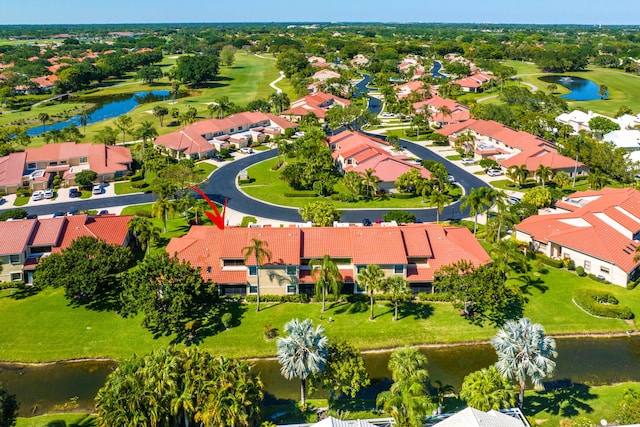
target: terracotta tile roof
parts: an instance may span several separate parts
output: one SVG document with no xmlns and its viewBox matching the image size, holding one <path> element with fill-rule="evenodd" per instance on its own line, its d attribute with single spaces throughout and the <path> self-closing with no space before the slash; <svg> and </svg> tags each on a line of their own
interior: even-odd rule
<svg viewBox="0 0 640 427">
<path fill-rule="evenodd" d="M 80 157 L 88 157 L 90 144 L 77 144 L 73 142 L 63 142 L 65 143 L 52 144 L 48 144 L 38 148 L 32 148 L 26 150 L 27 155 L 26 162 L 34 162 L 57 161 Z"/>
<path fill-rule="evenodd" d="M 36 220 L 36 227 L 31 237 L 28 242 L 28 246 L 57 246 L 60 241 L 66 219 L 62 217 L 60 218 L 55 218 Z"/>
<path fill-rule="evenodd" d="M 282 112 L 281 115 L 286 116 L 300 116 L 313 113 L 318 117 L 323 119 L 326 115 L 326 111 L 333 105 L 349 106 L 351 102 L 345 99 L 319 91 L 296 100 L 292 102 L 289 109 Z"/>
<path fill-rule="evenodd" d="M 26 152 L 16 152 L 0 158 L 0 186 L 13 185 L 21 185 L 23 173 L 26 157 Z"/>
<path fill-rule="evenodd" d="M 132 157 L 131 152 L 128 148 L 121 146 L 109 146 L 102 144 L 91 144 L 89 148 L 89 168 L 100 175 L 110 173 L 122 172 L 127 171 L 132 162 Z"/>
<path fill-rule="evenodd" d="M 36 228 L 36 224 L 37 220 L 16 220 L 12 221 L 6 221 L 0 222 L 0 256 L 4 255 L 19 254 L 25 249 Z"/>
<path fill-rule="evenodd" d="M 533 239 L 546 243 L 551 241 L 603 260 L 613 263 L 628 273 L 637 266 L 639 262 L 634 262 L 635 248 L 639 242 L 633 239 L 640 230 L 640 192 L 632 188 L 615 189 L 607 188 L 600 191 L 577 192 L 567 197 L 559 206 L 573 211 L 559 214 L 529 217 L 515 227 L 518 231 L 530 235 Z"/>
<path fill-rule="evenodd" d="M 415 224 L 410 226 L 334 227 L 320 227 L 258 228 L 254 229 L 227 227 L 223 230 L 208 226 L 193 226 L 185 237 L 172 239 L 167 247 L 167 252 L 200 268 L 203 278 L 210 279 L 219 284 L 242 284 L 247 282 L 247 271 L 245 266 L 223 267 L 222 259 L 243 260 L 242 248 L 250 245 L 252 236 L 268 242 L 268 248 L 272 253 L 272 264 L 300 265 L 300 259 L 319 258 L 326 254 L 336 258 L 350 258 L 353 264 L 339 266 L 344 281 L 353 282 L 354 265 L 378 264 L 383 265 L 408 264 L 407 257 L 428 258 L 429 266 L 419 266 L 421 282 L 425 278 L 432 280 L 434 271 L 441 266 L 465 258 L 478 265 L 490 262 L 489 256 L 465 227 L 444 227 L 433 224 Z M 300 271 L 301 282 L 312 283 L 308 269 Z"/>
<path fill-rule="evenodd" d="M 62 239 L 57 250 L 62 250 L 69 246 L 76 238 L 83 236 L 90 236 L 105 240 L 107 244 L 122 245 L 126 242 L 129 233 L 128 228 L 128 222 L 134 216 L 128 215 L 121 216 L 113 215 L 90 216 L 88 215 L 76 215 L 64 217 L 65 223 Z"/>
<path fill-rule="evenodd" d="M 528 171 L 533 172 L 541 165 L 547 166 L 554 170 L 563 169 L 575 168 L 576 164 L 575 159 L 570 158 L 562 155 L 553 150 L 547 148 L 534 147 L 526 150 L 498 162 L 505 167 L 525 165 Z M 584 163 L 578 162 L 578 168 L 585 168 Z"/>
<path fill-rule="evenodd" d="M 37 84 L 41 89 L 52 88 L 57 80 L 58 80 L 58 76 L 53 74 L 52 75 L 39 77 L 35 78 L 32 78 L 29 80 Z"/>
</svg>

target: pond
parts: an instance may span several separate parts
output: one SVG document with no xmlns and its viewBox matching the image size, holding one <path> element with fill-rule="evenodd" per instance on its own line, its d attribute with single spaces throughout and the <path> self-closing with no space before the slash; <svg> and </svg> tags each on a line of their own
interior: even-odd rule
<svg viewBox="0 0 640 427">
<path fill-rule="evenodd" d="M 16 394 L 21 404 L 19 413 L 23 416 L 39 415 L 70 402 L 71 398 L 77 397 L 81 409 L 93 410 L 93 399 L 115 364 L 109 361 L 65 362 L 41 365 L 0 364 L 0 380 L 11 393 Z M 640 336 L 613 338 L 577 338 L 557 339 L 559 356 L 554 381 L 566 380 L 591 385 L 609 384 L 627 381 L 640 381 L 640 369 L 632 369 L 640 365 Z M 428 369 L 432 380 L 439 380 L 443 383 L 452 385 L 458 390 L 466 374 L 488 366 L 497 360 L 493 348 L 488 345 L 461 345 L 439 348 L 426 348 L 422 349 L 429 361 Z M 259 360 L 254 362 L 255 371 L 259 372 L 266 388 L 267 402 L 277 399 L 299 399 L 299 382 L 285 380 L 280 373 L 280 366 L 276 360 Z M 390 351 L 364 354 L 366 365 L 372 379 L 372 384 L 357 397 L 374 398 L 381 391 L 388 389 L 391 383 L 387 367 Z M 321 390 L 313 396 L 326 397 Z"/>
<path fill-rule="evenodd" d="M 119 116 L 130 112 L 139 105 L 147 103 L 162 101 L 170 98 L 170 90 L 156 90 L 152 91 L 147 91 L 103 97 L 90 98 L 87 100 L 96 106 L 90 111 L 87 120 L 87 125 L 118 117 Z M 82 127 L 80 114 L 64 121 L 44 126 L 39 126 L 28 129 L 26 133 L 31 136 L 37 136 L 43 133 L 47 130 L 56 129 L 60 130 L 72 124 L 78 127 Z"/>
<path fill-rule="evenodd" d="M 433 66 L 431 70 L 432 77 L 435 78 L 446 78 L 448 77 L 439 72 L 443 68 L 442 64 L 438 61 L 434 61 Z"/>
<path fill-rule="evenodd" d="M 549 84 L 558 84 L 570 90 L 569 94 L 562 95 L 561 98 L 577 101 L 585 101 L 602 99 L 599 93 L 599 85 L 590 80 L 579 77 L 570 76 L 551 75 L 553 76 L 547 76 L 539 77 L 539 80 Z M 605 100 L 609 97 L 607 93 Z M 544 90 L 545 88 L 540 88 Z"/>
</svg>

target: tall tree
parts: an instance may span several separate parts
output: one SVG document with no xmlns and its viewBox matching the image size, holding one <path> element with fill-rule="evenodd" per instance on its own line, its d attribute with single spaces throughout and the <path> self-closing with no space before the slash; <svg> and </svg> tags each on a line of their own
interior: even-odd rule
<svg viewBox="0 0 640 427">
<path fill-rule="evenodd" d="M 358 275 L 357 279 L 360 285 L 366 288 L 370 298 L 370 321 L 375 319 L 374 313 L 375 293 L 382 288 L 384 275 L 383 270 L 377 265 L 367 265 Z"/>
<path fill-rule="evenodd" d="M 324 328 L 319 324 L 315 329 L 311 319 L 306 319 L 301 322 L 297 319 L 293 319 L 285 324 L 284 331 L 287 335 L 277 339 L 277 348 L 278 360 L 281 365 L 281 373 L 286 379 L 299 378 L 301 382 L 301 403 L 304 408 L 306 404 L 306 392 L 307 378 L 311 375 L 320 373 L 325 369 L 328 353 L 328 340 L 324 333 Z"/>
<path fill-rule="evenodd" d="M 153 108 L 153 115 L 159 119 L 159 123 L 162 128 L 163 125 L 163 120 L 165 116 L 169 114 L 169 112 L 168 108 L 164 106 L 158 105 Z"/>
<path fill-rule="evenodd" d="M 43 132 L 46 131 L 46 124 L 50 119 L 50 118 L 49 114 L 45 112 L 42 112 L 38 114 L 38 119 L 41 123 L 42 121 L 43 128 Z"/>
<path fill-rule="evenodd" d="M 0 427 L 12 427 L 15 425 L 19 406 L 16 396 L 7 392 L 7 391 L 0 382 Z"/>
<path fill-rule="evenodd" d="M 255 237 L 250 240 L 252 241 L 250 245 L 242 248 L 242 252 L 245 264 L 249 261 L 252 255 L 255 261 L 256 273 L 257 304 L 256 311 L 260 312 L 260 278 L 261 270 L 266 260 L 267 261 L 271 261 L 272 254 L 268 247 L 268 243 Z"/>
<path fill-rule="evenodd" d="M 325 370 L 319 375 L 324 389 L 330 392 L 329 403 L 333 402 L 343 394 L 348 396 L 354 398 L 359 390 L 370 385 L 370 378 L 360 351 L 345 341 L 338 341 L 329 343 L 327 361 L 325 366 Z"/>
<path fill-rule="evenodd" d="M 553 174 L 554 174 L 553 170 L 550 166 L 546 166 L 542 164 L 540 164 L 536 170 L 535 172 L 535 176 L 539 179 L 542 184 L 543 187 L 545 187 L 545 183 L 550 180 L 553 179 Z"/>
<path fill-rule="evenodd" d="M 125 143 L 126 134 L 131 132 L 133 124 L 133 120 L 128 115 L 122 115 L 117 117 L 114 121 L 115 126 L 122 131 L 123 139 L 122 137 L 122 142 Z"/>
<path fill-rule="evenodd" d="M 364 174 L 362 180 L 363 185 L 366 190 L 366 194 L 367 198 L 372 198 L 378 188 L 377 183 L 380 179 L 375 174 L 375 170 L 371 169 L 367 169 Z"/>
<path fill-rule="evenodd" d="M 443 193 L 444 192 L 435 191 L 430 194 L 429 200 L 431 205 L 436 207 L 436 222 L 439 223 L 440 216 L 442 213 L 446 204 L 450 201 L 450 197 Z"/>
<path fill-rule="evenodd" d="M 470 213 L 474 218 L 474 236 L 477 231 L 478 215 L 482 213 L 490 205 L 490 201 L 487 197 L 487 194 L 483 187 L 475 188 L 461 198 L 460 210 L 463 211 L 468 208 Z"/>
<path fill-rule="evenodd" d="M 394 275 L 387 278 L 382 286 L 385 291 L 391 295 L 391 299 L 394 305 L 394 312 L 393 321 L 398 321 L 398 306 L 399 302 L 409 299 L 413 296 L 410 289 L 408 281 L 403 277 L 398 275 Z"/>
<path fill-rule="evenodd" d="M 520 188 L 526 181 L 528 177 L 529 173 L 525 165 L 518 166 L 514 165 L 507 169 L 507 173 L 506 174 L 509 179 L 513 180 L 516 185 Z"/>
<path fill-rule="evenodd" d="M 556 344 L 554 339 L 545 335 L 544 328 L 539 324 L 533 324 L 529 318 L 521 318 L 520 320 L 508 320 L 491 341 L 492 345 L 496 351 L 499 360 L 495 365 L 498 371 L 505 378 L 516 382 L 519 386 L 519 395 L 518 402 L 519 408 L 523 409 L 524 395 L 527 378 L 531 381 L 535 390 L 544 390 L 543 380 L 552 376 L 557 364 L 551 359 L 557 357 Z"/>
<path fill-rule="evenodd" d="M 506 409 L 511 408 L 515 405 L 516 395 L 514 388 L 498 371 L 494 365 L 468 374 L 464 379 L 460 393 L 460 398 L 466 401 L 467 405 L 476 409 L 483 411 Z"/>
<path fill-rule="evenodd" d="M 286 109 L 289 108 L 290 100 L 287 94 L 283 92 L 275 93 L 271 95 L 270 99 L 271 103 L 279 114 Z"/>
<path fill-rule="evenodd" d="M 322 301 L 322 312 L 325 312 L 325 297 L 327 292 L 331 292 L 336 298 L 339 296 L 342 285 L 342 277 L 338 268 L 337 264 L 333 261 L 329 255 L 325 254 L 322 259 L 313 259 L 308 263 L 312 270 L 312 275 L 315 279 L 315 287 L 316 295 L 321 295 Z"/>
<path fill-rule="evenodd" d="M 163 221 L 163 231 L 166 235 L 167 231 L 167 226 L 168 216 L 174 214 L 175 210 L 175 202 L 171 200 L 166 197 L 159 197 L 152 205 L 152 214 Z"/>
<path fill-rule="evenodd" d="M 152 222 L 148 218 L 136 216 L 129 221 L 129 229 L 134 236 L 138 245 L 142 251 L 146 251 L 146 255 L 149 255 L 152 240 L 156 242 L 160 239 L 160 229 L 154 226 Z"/>
<path fill-rule="evenodd" d="M 423 417 L 433 405 L 428 393 L 428 384 L 429 374 L 427 368 L 427 358 L 416 348 L 404 347 L 393 352 L 390 358 L 388 367 L 392 374 L 393 383 L 390 390 L 380 393 L 376 400 L 376 404 L 392 415 L 398 426 L 403 427 L 421 427 L 423 423 Z"/>
</svg>

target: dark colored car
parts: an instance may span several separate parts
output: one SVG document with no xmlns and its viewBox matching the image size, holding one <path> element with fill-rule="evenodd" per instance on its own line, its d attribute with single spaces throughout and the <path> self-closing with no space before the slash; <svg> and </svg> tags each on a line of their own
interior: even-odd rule
<svg viewBox="0 0 640 427">
<path fill-rule="evenodd" d="M 59 212 L 55 212 L 53 215 L 54 218 L 59 217 L 61 217 L 65 216 L 65 212 L 61 211 L 57 211 Z"/>
<path fill-rule="evenodd" d="M 36 219 L 39 217 L 35 214 L 28 214 L 26 217 L 26 219 Z"/>
<path fill-rule="evenodd" d="M 109 214 L 109 211 L 107 210 L 100 210 L 98 213 L 98 215 L 102 215 Z"/>
<path fill-rule="evenodd" d="M 77 188 L 73 188 L 69 189 L 69 197 L 71 198 L 75 198 L 80 196 L 80 193 Z"/>
<path fill-rule="evenodd" d="M 77 210 L 79 209 L 73 209 L 71 210 L 66 214 L 71 216 L 73 215 L 77 215 L 79 211 Z"/>
<path fill-rule="evenodd" d="M 372 223 L 370 219 L 368 218 L 364 218 L 362 221 L 362 225 L 365 226 L 372 226 Z"/>
</svg>

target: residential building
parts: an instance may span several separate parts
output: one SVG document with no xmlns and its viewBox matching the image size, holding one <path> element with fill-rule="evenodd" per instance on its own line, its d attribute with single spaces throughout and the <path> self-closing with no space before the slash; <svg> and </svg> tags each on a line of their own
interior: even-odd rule
<svg viewBox="0 0 640 427">
<path fill-rule="evenodd" d="M 456 80 L 451 82 L 451 84 L 458 85 L 461 91 L 465 92 L 478 93 L 483 92 L 484 88 L 494 77 L 494 76 L 485 72 L 480 72 L 469 75 L 470 76 Z"/>
<path fill-rule="evenodd" d="M 342 173 L 353 171 L 363 173 L 370 169 L 374 171 L 374 175 L 379 178 L 378 185 L 379 190 L 389 191 L 395 188 L 395 181 L 402 175 L 412 169 L 418 170 L 423 178 L 429 179 L 431 175 L 428 170 L 412 161 L 408 161 L 405 156 L 392 156 L 391 148 L 387 142 L 381 139 L 368 136 L 361 133 L 346 130 L 328 138 L 328 143 L 337 166 Z"/>
<path fill-rule="evenodd" d="M 640 262 L 634 258 L 639 253 L 635 250 L 640 244 L 640 192 L 632 188 L 606 188 L 602 190 L 577 192 L 556 203 L 559 213 L 529 217 L 516 226 L 518 240 L 529 243 L 533 249 L 553 258 L 573 260 L 576 266 L 582 266 L 587 273 L 591 273 L 617 285 L 624 286 L 640 277 Z"/>
<path fill-rule="evenodd" d="M 492 410 L 487 412 L 481 411 L 471 407 L 468 407 L 463 410 L 454 414 L 439 416 L 439 418 L 444 418 L 444 420 L 434 423 L 428 422 L 427 425 L 431 425 L 439 427 L 456 427 L 460 426 L 469 427 L 531 427 L 526 418 L 518 408 L 498 411 Z"/>
<path fill-rule="evenodd" d="M 241 148 L 264 141 L 267 136 L 274 136 L 284 132 L 288 128 L 295 128 L 296 125 L 282 118 L 269 113 L 255 112 L 242 112 L 220 119 L 211 119 L 199 121 L 184 127 L 178 131 L 157 137 L 152 144 L 166 148 L 171 157 L 197 159 L 211 157 L 221 149 L 234 147 Z"/>
<path fill-rule="evenodd" d="M 559 154 L 555 145 L 548 141 L 523 131 L 518 131 L 500 123 L 490 120 L 469 119 L 470 120 L 445 126 L 439 132 L 446 135 L 453 144 L 461 136 L 467 134 L 473 137 L 473 154 L 480 159 L 489 158 L 498 162 L 502 167 L 506 168 L 525 165 L 531 177 L 535 176 L 536 169 L 541 165 L 548 166 L 555 172 L 564 171 L 568 173 L 570 177 L 587 175 L 589 170 L 587 166 L 578 161 Z"/>
<path fill-rule="evenodd" d="M 101 215 L 96 216 L 84 215 L 76 215 L 49 219 L 17 220 L 0 222 L 0 267 L 0 281 L 23 281 L 30 284 L 33 279 L 33 273 L 36 268 L 40 258 L 67 248 L 74 240 L 81 236 L 90 236 L 105 240 L 107 243 L 125 246 L 129 244 L 129 236 L 128 223 L 132 216 Z"/>
<path fill-rule="evenodd" d="M 464 122 L 471 118 L 471 114 L 468 107 L 453 100 L 436 95 L 423 101 L 412 104 L 413 109 L 419 114 L 426 114 L 429 124 L 434 126 L 440 128 L 448 124 Z M 442 112 L 445 107 L 450 111 L 446 115 Z"/>
<path fill-rule="evenodd" d="M 620 130 L 634 129 L 640 125 L 640 115 L 632 115 L 626 114 L 616 118 L 607 116 L 590 111 L 586 112 L 578 110 L 574 110 L 570 112 L 561 114 L 555 118 L 557 122 L 571 126 L 576 134 L 581 130 L 592 131 L 589 124 L 590 120 L 596 117 L 602 117 L 607 119 L 620 126 Z"/>
<path fill-rule="evenodd" d="M 200 270 L 203 278 L 217 284 L 222 295 L 244 295 L 257 293 L 258 273 L 254 258 L 245 262 L 242 249 L 252 244 L 252 239 L 262 240 L 272 256 L 259 270 L 260 293 L 265 294 L 313 294 L 315 278 L 309 265 L 310 261 L 329 255 L 338 266 L 344 284 L 342 291 L 346 293 L 361 293 L 365 290 L 357 284 L 357 274 L 369 264 L 379 265 L 387 276 L 398 275 L 407 279 L 413 292 L 431 291 L 435 271 L 442 266 L 463 259 L 468 260 L 477 266 L 490 263 L 491 259 L 467 228 L 429 224 L 411 224 L 403 226 L 381 226 L 319 227 L 253 228 L 226 227 L 222 230 L 209 226 L 193 226 L 186 236 L 172 239 L 166 249 L 169 254 L 189 263 Z"/>
<path fill-rule="evenodd" d="M 318 119 L 320 123 L 324 123 L 327 111 L 334 106 L 346 107 L 350 105 L 350 101 L 336 96 L 319 91 L 301 98 L 292 102 L 289 109 L 282 112 L 280 116 L 294 122 L 299 122 L 303 116 L 311 114 L 315 115 Z"/>
<path fill-rule="evenodd" d="M 394 86 L 394 89 L 396 93 L 396 98 L 399 100 L 408 97 L 412 94 L 418 94 L 419 98 L 423 98 L 430 95 L 425 92 L 424 82 L 416 80 L 415 80 L 404 83 Z"/>
<path fill-rule="evenodd" d="M 75 177 L 78 172 L 89 169 L 97 173 L 97 181 L 104 182 L 130 173 L 132 165 L 131 151 L 127 148 L 120 146 L 110 146 L 103 144 L 77 144 L 72 141 L 58 144 L 50 144 L 37 148 L 29 148 L 24 152 L 13 153 L 0 158 L 0 190 L 8 194 L 15 193 L 19 187 L 41 190 L 48 189 L 55 175 L 60 176 L 66 186 L 75 185 Z"/>
<path fill-rule="evenodd" d="M 634 162 L 640 162 L 640 130 L 630 129 L 622 129 L 607 133 L 603 137 L 603 141 L 612 143 L 617 148 L 622 148 L 628 152 L 629 159 Z"/>
</svg>

